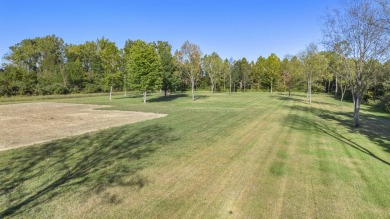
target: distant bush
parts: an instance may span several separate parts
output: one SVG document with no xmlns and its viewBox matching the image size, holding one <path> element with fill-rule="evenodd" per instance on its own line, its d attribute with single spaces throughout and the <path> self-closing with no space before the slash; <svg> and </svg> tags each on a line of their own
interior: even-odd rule
<svg viewBox="0 0 390 219">
<path fill-rule="evenodd" d="M 390 94 L 386 94 L 386 95 L 382 97 L 380 102 L 379 104 L 380 108 L 381 108 L 385 111 L 390 113 Z"/>
<path fill-rule="evenodd" d="M 97 93 L 102 91 L 101 87 L 99 85 L 95 84 L 89 84 L 89 83 L 85 85 L 84 92 L 87 93 Z"/>
</svg>

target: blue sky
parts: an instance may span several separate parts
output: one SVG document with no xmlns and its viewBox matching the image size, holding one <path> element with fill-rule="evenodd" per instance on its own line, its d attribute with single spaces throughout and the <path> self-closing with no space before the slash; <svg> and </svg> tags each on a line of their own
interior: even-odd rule
<svg viewBox="0 0 390 219">
<path fill-rule="evenodd" d="M 260 55 L 265 56 L 275 53 L 281 58 L 288 54 L 296 54 L 311 42 L 321 42 L 321 17 L 325 14 L 327 7 L 332 8 L 337 4 L 338 0 L 260 0 L 256 1 L 188 0 L 148 0 L 128 1 L 112 0 L 108 1 L 74 0 L 62 1 L 0 0 L 0 55 L 2 56 L 9 51 L 9 47 L 25 39 L 54 34 L 64 39 L 66 43 L 78 44 L 104 37 L 116 42 L 117 46 L 121 48 L 127 39 L 141 39 L 147 42 L 161 40 L 167 41 L 172 45 L 174 50 L 179 49 L 186 39 L 199 45 L 205 55 L 215 51 L 223 58 L 231 58 L 238 59 L 245 57 L 249 60 L 256 60 Z"/>
</svg>

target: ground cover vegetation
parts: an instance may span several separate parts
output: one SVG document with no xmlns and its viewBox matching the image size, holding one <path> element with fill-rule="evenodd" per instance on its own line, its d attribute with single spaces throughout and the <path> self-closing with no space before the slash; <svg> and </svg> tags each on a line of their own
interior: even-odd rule
<svg viewBox="0 0 390 219">
<path fill-rule="evenodd" d="M 110 102 L 106 96 L 94 96 L 67 98 L 59 96 L 44 101 L 113 105 L 112 109 L 164 113 L 169 115 L 161 118 L 53 141 L 48 143 L 0 152 L 0 217 L 16 217 L 105 218 L 109 217 L 174 218 L 209 218 L 233 216 L 246 218 L 273 217 L 389 217 L 390 197 L 386 191 L 390 191 L 390 122 L 388 114 L 375 111 L 372 107 L 362 106 L 361 112 L 362 124 L 356 129 L 350 121 L 352 102 L 341 102 L 332 95 L 314 94 L 311 106 L 307 102 L 305 93 L 291 93 L 241 92 L 230 95 L 226 93 L 213 94 L 199 91 L 197 101 L 191 101 L 191 92 L 165 96 L 159 93 L 149 95 L 148 104 L 142 104 L 142 94 L 129 93 L 127 97 L 116 93 Z"/>
<path fill-rule="evenodd" d="M 128 40 L 121 49 L 108 39 L 103 38 L 77 45 L 67 44 L 59 37 L 54 35 L 26 39 L 11 47 L 0 70 L 0 103 L 7 104 L 18 102 L 46 101 L 111 105 L 112 109 L 164 113 L 166 117 L 67 138 L 29 147 L 0 152 L 0 218 L 11 216 L 19 217 L 98 218 L 116 217 L 165 218 L 225 218 L 229 216 L 245 218 L 302 217 L 346 218 L 357 217 L 390 218 L 390 164 L 390 58 L 390 12 L 388 0 L 350 0 L 336 10 L 329 11 L 323 19 L 323 44 L 327 50 L 319 52 L 318 45 L 310 44 L 298 54 L 279 57 L 274 54 L 249 62 L 245 57 L 238 59 L 224 59 L 216 53 L 203 54 L 199 46 L 186 40 L 179 50 L 173 51 L 169 43 L 164 41 L 150 42 Z"/>
</svg>

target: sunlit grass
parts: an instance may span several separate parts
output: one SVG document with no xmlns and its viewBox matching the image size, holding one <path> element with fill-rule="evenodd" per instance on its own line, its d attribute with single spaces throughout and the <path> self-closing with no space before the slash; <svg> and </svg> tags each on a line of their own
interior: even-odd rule
<svg viewBox="0 0 390 219">
<path fill-rule="evenodd" d="M 198 99 L 193 102 L 187 93 L 163 97 L 160 93 L 148 95 L 148 104 L 142 104 L 142 97 L 134 93 L 126 97 L 121 94 L 116 94 L 111 102 L 106 95 L 42 97 L 1 99 L 1 103 L 32 101 L 52 101 L 112 105 L 111 109 L 169 113 L 167 117 L 86 134 L 45 144 L 1 152 L 0 157 L 0 218 L 7 216 L 41 218 L 45 217 L 70 218 L 132 218 L 225 218 L 231 216 L 240 218 L 301 217 L 347 218 L 356 217 L 390 217 L 390 182 L 390 124 L 389 115 L 373 111 L 368 107 L 362 108 L 362 128 L 354 129 L 351 115 L 352 105 L 347 102 L 340 104 L 339 100 L 327 95 L 315 95 L 313 105 L 308 105 L 304 94 L 298 93 L 290 97 L 280 93 L 235 93 L 231 95 L 223 93 L 196 92 Z"/>
</svg>

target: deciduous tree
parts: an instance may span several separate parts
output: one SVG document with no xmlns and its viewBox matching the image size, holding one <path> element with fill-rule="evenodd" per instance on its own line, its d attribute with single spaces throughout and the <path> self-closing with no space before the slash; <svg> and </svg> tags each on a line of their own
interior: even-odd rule
<svg viewBox="0 0 390 219">
<path fill-rule="evenodd" d="M 273 90 L 273 83 L 277 80 L 280 75 L 280 60 L 276 55 L 272 53 L 266 60 L 265 63 L 265 75 L 270 85 L 270 91 L 272 94 Z"/>
<path fill-rule="evenodd" d="M 146 103 L 146 99 L 147 91 L 155 89 L 160 88 L 162 83 L 162 75 L 161 77 L 162 68 L 160 60 L 153 44 L 145 42 L 141 40 L 136 40 L 132 46 L 130 50 L 130 58 L 128 66 L 129 81 L 133 89 L 137 89 L 143 92 L 143 102 Z"/>
<path fill-rule="evenodd" d="M 176 51 L 175 56 L 176 60 L 177 58 L 177 63 L 183 75 L 185 75 L 190 79 L 191 83 L 192 94 L 192 98 L 193 102 L 195 100 L 195 96 L 194 91 L 196 82 L 199 78 L 201 70 L 201 59 L 202 53 L 199 46 L 195 44 L 193 44 L 188 41 L 186 41 L 181 47 L 179 51 Z"/>
<path fill-rule="evenodd" d="M 174 75 L 174 65 L 173 56 L 171 52 L 171 46 L 168 42 L 164 41 L 158 41 L 156 45 L 157 50 L 160 60 L 162 68 L 162 88 L 164 91 L 164 95 L 167 96 L 167 91 L 169 91 L 173 90 L 176 83 L 176 79 Z"/>
<path fill-rule="evenodd" d="M 210 79 L 211 83 L 211 90 L 213 94 L 217 88 L 217 84 L 223 76 L 223 64 L 222 60 L 217 53 L 214 52 L 210 55 L 205 55 L 202 61 L 202 66 L 204 71 Z"/>
<path fill-rule="evenodd" d="M 309 104 L 313 103 L 312 102 L 312 88 L 313 82 L 314 82 L 321 78 L 322 74 L 326 70 L 327 66 L 327 62 L 325 56 L 318 52 L 318 47 L 314 44 L 310 44 L 306 49 L 301 55 L 301 59 L 303 64 L 303 70 L 305 74 L 307 81 L 307 93 L 309 100 Z"/>
<path fill-rule="evenodd" d="M 389 5 L 388 1 L 354 0 L 350 0 L 343 5 L 338 9 L 331 11 L 326 17 L 324 25 L 324 43 L 330 49 L 334 49 L 336 45 L 345 41 L 346 49 L 351 52 L 345 52 L 346 58 L 351 58 L 354 62 L 354 67 L 350 73 L 350 86 L 352 93 L 354 104 L 354 123 L 355 127 L 359 127 L 359 118 L 360 106 L 362 101 L 363 95 L 367 88 L 373 74 L 370 67 L 366 67 L 369 60 L 381 60 L 388 55 L 390 47 L 390 38 Z"/>
</svg>

